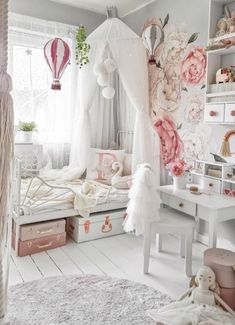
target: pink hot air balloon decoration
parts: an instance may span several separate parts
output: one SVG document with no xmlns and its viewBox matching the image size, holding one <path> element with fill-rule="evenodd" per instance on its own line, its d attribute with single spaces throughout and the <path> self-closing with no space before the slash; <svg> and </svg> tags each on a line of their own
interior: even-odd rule
<svg viewBox="0 0 235 325">
<path fill-rule="evenodd" d="M 44 55 L 47 63 L 52 73 L 53 81 L 52 86 L 51 84 L 51 89 L 56 90 L 61 90 L 60 78 L 62 77 L 63 73 L 69 62 L 70 56 L 70 49 L 67 43 L 60 38 L 56 38 L 47 42 L 45 46 L 44 47 Z"/>
</svg>

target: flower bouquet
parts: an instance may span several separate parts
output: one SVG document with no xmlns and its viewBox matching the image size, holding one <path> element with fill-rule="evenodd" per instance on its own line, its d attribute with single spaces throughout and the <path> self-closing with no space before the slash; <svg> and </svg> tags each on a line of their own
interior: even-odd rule
<svg viewBox="0 0 235 325">
<path fill-rule="evenodd" d="M 171 163 L 166 166 L 169 171 L 169 173 L 173 178 L 173 184 L 176 190 L 177 189 L 184 189 L 186 188 L 187 180 L 187 175 L 189 172 L 191 167 L 187 163 L 185 160 L 181 159 L 177 159 L 172 163 Z"/>
</svg>

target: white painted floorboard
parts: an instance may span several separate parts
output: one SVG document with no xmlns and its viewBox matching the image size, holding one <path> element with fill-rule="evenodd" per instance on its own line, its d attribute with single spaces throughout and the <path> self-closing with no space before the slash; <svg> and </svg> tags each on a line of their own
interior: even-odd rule
<svg viewBox="0 0 235 325">
<path fill-rule="evenodd" d="M 143 271 L 142 238 L 132 235 L 124 234 L 79 244 L 78 244 L 69 239 L 65 246 L 30 256 L 22 257 L 16 257 L 13 250 L 11 260 L 9 280 L 10 285 L 38 279 L 45 277 L 63 275 L 73 275 L 92 274 L 123 278 L 143 283 L 168 294 L 174 298 L 180 295 L 188 286 L 189 281 L 184 272 L 184 260 L 178 254 L 179 243 L 176 237 L 168 235 L 164 236 L 163 246 L 164 252 L 158 253 L 156 252 L 154 243 L 152 244 L 149 274 L 144 276 Z M 198 243 L 193 243 L 193 266 L 194 274 L 201 265 L 203 252 L 207 247 Z"/>
</svg>

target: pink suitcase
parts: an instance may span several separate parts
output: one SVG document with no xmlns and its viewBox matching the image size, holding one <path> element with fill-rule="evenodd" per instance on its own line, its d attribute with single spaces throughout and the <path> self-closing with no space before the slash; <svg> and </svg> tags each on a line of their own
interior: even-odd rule
<svg viewBox="0 0 235 325">
<path fill-rule="evenodd" d="M 35 239 L 23 241 L 19 240 L 19 256 L 23 256 L 30 255 L 44 251 L 62 246 L 66 244 L 66 232 L 62 232 L 64 233 L 57 234 Z M 12 247 L 15 248 L 15 235 L 13 232 L 12 241 Z"/>
<path fill-rule="evenodd" d="M 227 289 L 229 288 L 220 288 L 220 294 L 222 299 L 234 310 L 235 310 L 235 288 Z"/>
<path fill-rule="evenodd" d="M 235 272 L 233 268 L 234 266 L 235 268 L 235 253 L 231 251 L 223 249 L 215 248 L 211 248 L 213 249 L 207 249 L 204 253 L 204 265 L 208 266 L 212 268 L 216 275 L 216 279 L 220 286 L 220 287 L 225 288 L 235 288 Z"/>
<path fill-rule="evenodd" d="M 23 241 L 30 240 L 47 236 L 58 234 L 65 232 L 65 222 L 64 218 L 59 220 L 49 221 L 36 223 L 32 224 L 28 224 L 20 226 L 20 240 Z M 15 222 L 13 225 L 13 231 L 15 234 Z"/>
</svg>

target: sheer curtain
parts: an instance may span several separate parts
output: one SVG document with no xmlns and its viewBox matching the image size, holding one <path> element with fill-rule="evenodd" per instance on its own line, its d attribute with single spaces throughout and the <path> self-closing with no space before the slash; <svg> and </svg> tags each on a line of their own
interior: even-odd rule
<svg viewBox="0 0 235 325">
<path fill-rule="evenodd" d="M 107 149 L 115 149 L 119 148 L 123 149 L 127 152 L 132 152 L 135 115 L 135 110 L 126 94 L 119 76 L 118 72 L 116 71 L 113 76 L 112 80 L 110 81 L 110 85 L 115 88 L 116 93 L 112 101 L 104 98 L 99 88 L 96 89 L 89 115 L 90 117 L 91 131 L 91 146 L 96 148 Z"/>
<path fill-rule="evenodd" d="M 20 121 L 35 121 L 38 128 L 34 141 L 43 144 L 45 156 L 45 162 L 49 168 L 60 168 L 68 164 L 71 139 L 71 134 L 76 97 L 77 76 L 77 68 L 74 57 L 75 53 L 75 33 L 76 27 L 37 19 L 16 14 L 11 14 L 9 18 L 9 70 L 12 75 L 14 88 L 13 93 L 15 108 L 15 122 L 16 126 Z M 49 88 L 52 81 L 51 74 L 44 58 L 43 48 L 47 41 L 56 37 L 61 37 L 69 44 L 71 51 L 71 61 L 64 74 L 61 79 L 62 87 L 61 91 L 54 91 Z"/>
</svg>

